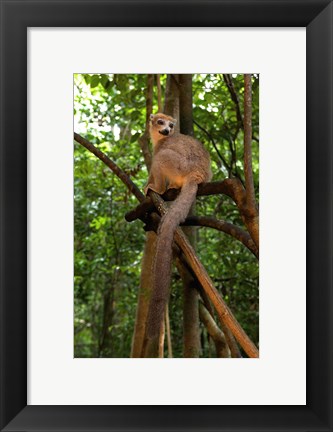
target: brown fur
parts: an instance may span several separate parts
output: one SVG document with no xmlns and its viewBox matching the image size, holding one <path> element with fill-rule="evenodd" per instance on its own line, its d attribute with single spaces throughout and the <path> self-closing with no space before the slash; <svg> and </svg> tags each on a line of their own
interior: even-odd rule
<svg viewBox="0 0 333 432">
<path fill-rule="evenodd" d="M 172 117 L 159 113 L 151 117 L 150 135 L 154 146 L 153 160 L 147 185 L 145 191 L 151 189 L 162 195 L 168 188 L 181 188 L 181 192 L 161 220 L 158 232 L 157 248 L 154 265 L 153 291 L 148 314 L 147 325 L 147 338 L 157 338 L 164 315 L 165 306 L 168 300 L 171 275 L 172 253 L 172 245 L 174 233 L 178 225 L 185 220 L 196 196 L 198 184 L 211 180 L 210 156 L 201 143 L 192 137 L 178 133 L 174 133 L 174 128 L 170 129 L 170 124 L 176 124 Z M 159 132 L 166 129 L 170 130 L 168 136 L 163 136 Z M 158 120 L 163 120 L 163 125 L 158 125 Z"/>
</svg>

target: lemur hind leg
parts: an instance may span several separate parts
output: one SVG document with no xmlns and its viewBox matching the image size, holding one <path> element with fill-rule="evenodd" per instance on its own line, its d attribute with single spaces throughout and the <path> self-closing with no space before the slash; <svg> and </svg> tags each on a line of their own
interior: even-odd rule
<svg viewBox="0 0 333 432">
<path fill-rule="evenodd" d="M 149 189 L 150 189 L 156 192 L 161 195 L 166 191 L 166 181 L 165 177 L 158 172 L 158 167 L 155 163 L 154 166 L 151 167 L 151 171 L 148 180 L 147 184 L 144 189 L 145 194 L 147 195 Z"/>
</svg>

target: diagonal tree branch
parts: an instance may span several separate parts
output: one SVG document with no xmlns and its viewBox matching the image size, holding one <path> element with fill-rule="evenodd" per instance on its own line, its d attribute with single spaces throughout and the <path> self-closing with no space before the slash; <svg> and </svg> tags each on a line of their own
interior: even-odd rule
<svg viewBox="0 0 333 432">
<path fill-rule="evenodd" d="M 238 95 L 237 94 L 230 74 L 223 74 L 223 77 L 226 84 L 231 97 L 235 105 L 237 121 L 239 125 L 239 127 L 242 127 L 243 120 L 240 107 Z"/>
<path fill-rule="evenodd" d="M 244 123 L 240 107 L 239 98 L 235 88 L 231 74 L 223 74 L 223 77 L 228 89 L 232 99 L 235 105 L 237 121 L 238 126 L 236 131 L 234 135 L 234 140 L 237 137 L 239 129 L 244 129 Z M 257 142 L 259 142 L 259 138 L 255 136 L 252 130 L 252 139 Z"/>
<path fill-rule="evenodd" d="M 205 128 L 200 125 L 197 121 L 193 120 L 193 123 L 200 129 L 205 133 L 211 142 L 219 158 L 220 158 L 228 172 L 229 176 L 231 175 L 231 167 L 223 156 L 220 152 L 213 137 Z"/>
<path fill-rule="evenodd" d="M 224 334 L 218 326 L 211 315 L 202 302 L 199 302 L 199 314 L 201 322 L 204 324 L 210 337 L 211 337 L 215 345 L 217 357 L 226 358 L 230 357 L 230 351 Z"/>
<path fill-rule="evenodd" d="M 182 225 L 198 226 L 209 227 L 225 233 L 231 236 L 239 241 L 246 247 L 258 258 L 259 256 L 259 252 L 257 248 L 250 235 L 239 227 L 231 223 L 227 222 L 223 220 L 219 220 L 213 217 L 203 216 L 189 216 Z"/>
<path fill-rule="evenodd" d="M 74 132 L 74 140 L 80 144 L 96 156 L 115 173 L 126 186 L 130 192 L 134 194 L 137 199 L 141 202 L 145 199 L 145 196 L 139 189 L 126 173 L 122 170 L 107 156 L 90 142 L 78 134 Z"/>
</svg>

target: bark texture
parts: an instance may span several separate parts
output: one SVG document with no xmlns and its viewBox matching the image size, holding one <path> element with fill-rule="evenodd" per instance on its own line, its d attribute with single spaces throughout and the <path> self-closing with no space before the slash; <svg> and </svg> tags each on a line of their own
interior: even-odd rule
<svg viewBox="0 0 333 432">
<path fill-rule="evenodd" d="M 156 234 L 152 231 L 146 233 L 146 238 L 141 268 L 140 283 L 136 316 L 135 325 L 132 342 L 131 357 L 136 358 L 140 358 L 142 355 L 145 333 L 147 316 L 152 289 L 152 272 L 153 264 L 156 248 Z"/>
<path fill-rule="evenodd" d="M 198 293 L 194 285 L 194 281 L 192 276 L 185 267 L 182 267 L 181 275 L 183 284 L 183 335 L 184 349 L 183 353 L 184 357 L 189 357 L 196 358 L 200 356 L 201 345 L 200 340 Z M 181 74 L 178 76 L 179 90 L 179 124 L 181 133 L 190 136 L 194 135 L 193 127 L 192 96 L 192 74 Z M 193 248 L 196 249 L 196 232 L 194 227 L 184 227 L 183 230 Z M 195 204 L 194 202 L 188 215 L 195 215 Z"/>
</svg>

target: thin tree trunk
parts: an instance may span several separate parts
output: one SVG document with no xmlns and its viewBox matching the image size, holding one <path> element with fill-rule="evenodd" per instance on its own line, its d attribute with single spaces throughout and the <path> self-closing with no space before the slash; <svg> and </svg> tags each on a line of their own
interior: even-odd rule
<svg viewBox="0 0 333 432">
<path fill-rule="evenodd" d="M 135 326 L 132 342 L 131 357 L 142 357 L 145 341 L 145 333 L 147 317 L 152 290 L 153 277 L 152 279 L 153 265 L 156 248 L 156 234 L 152 231 L 147 232 L 142 262 L 140 281 L 139 294 Z M 145 161 L 148 170 L 149 172 L 150 168 L 152 159 L 149 147 L 150 132 L 149 134 L 150 114 L 152 113 L 153 101 L 154 75 L 148 73 L 147 78 L 146 101 L 146 118 L 145 131 L 139 142 Z M 164 337 L 158 341 L 158 347 L 153 347 L 154 351 L 159 350 L 159 356 L 163 351 Z M 160 346 L 162 341 L 162 349 Z"/>
<path fill-rule="evenodd" d="M 200 356 L 201 345 L 200 340 L 199 312 L 198 295 L 194 285 L 194 281 L 192 276 L 184 266 L 181 273 L 183 284 L 183 319 L 184 357 L 189 357 L 196 358 Z M 179 114 L 180 132 L 186 135 L 193 136 L 192 103 L 192 74 L 182 74 L 178 76 L 179 88 Z M 193 227 L 182 227 L 183 231 L 186 235 L 194 249 L 196 248 L 196 229 Z M 195 213 L 195 204 L 194 202 L 188 215 L 193 216 Z"/>
<path fill-rule="evenodd" d="M 244 77 L 244 168 L 246 192 L 247 222 L 247 226 L 252 237 L 258 249 L 259 249 L 259 217 L 256 203 L 253 178 L 252 161 L 252 89 L 251 74 L 245 74 Z"/>
<path fill-rule="evenodd" d="M 153 102 L 154 76 L 154 75 L 148 73 L 147 78 L 146 101 L 146 117 L 145 130 L 142 136 L 138 140 L 148 171 L 149 171 L 151 166 L 152 156 L 149 147 L 149 143 L 150 135 L 149 131 L 150 117 L 151 112 L 152 114 Z"/>
<path fill-rule="evenodd" d="M 111 343 L 112 339 L 109 328 L 112 325 L 114 313 L 113 306 L 114 286 L 111 284 L 109 289 L 107 289 L 103 296 L 103 322 L 101 336 L 99 343 L 99 350 L 98 357 L 111 357 Z"/>
<path fill-rule="evenodd" d="M 157 74 L 156 77 L 157 90 L 158 108 L 158 112 L 160 112 L 161 113 L 163 109 L 162 106 L 162 91 L 161 87 L 160 74 Z"/>
<path fill-rule="evenodd" d="M 152 276 L 153 262 L 156 250 L 156 242 L 157 236 L 152 230 L 146 233 L 146 239 L 141 267 L 141 271 L 139 293 L 137 308 L 135 325 L 132 343 L 131 357 L 138 358 L 142 356 L 145 333 L 145 329 L 149 305 L 152 289 Z"/>
<path fill-rule="evenodd" d="M 244 77 L 244 164 L 245 182 L 246 190 L 247 202 L 250 207 L 254 208 L 256 207 L 253 177 L 252 162 L 252 91 L 251 74 L 245 74 Z"/>
<path fill-rule="evenodd" d="M 169 115 L 176 119 L 177 121 L 175 128 L 176 131 L 179 131 L 179 90 L 178 75 L 169 74 L 168 76 L 167 74 L 166 87 L 164 107 L 164 114 Z"/>
<path fill-rule="evenodd" d="M 195 286 L 196 282 L 188 270 L 182 263 L 180 260 L 176 260 L 177 268 L 182 280 L 183 286 L 183 358 L 198 358 L 200 355 L 201 345 L 200 338 L 199 315 L 199 300 L 198 293 Z M 187 238 L 189 240 L 188 235 Z"/>
<path fill-rule="evenodd" d="M 193 125 L 193 111 L 192 88 L 192 74 L 182 74 L 178 76 L 179 88 L 179 114 L 180 132 L 186 135 L 194 136 Z"/>
</svg>

